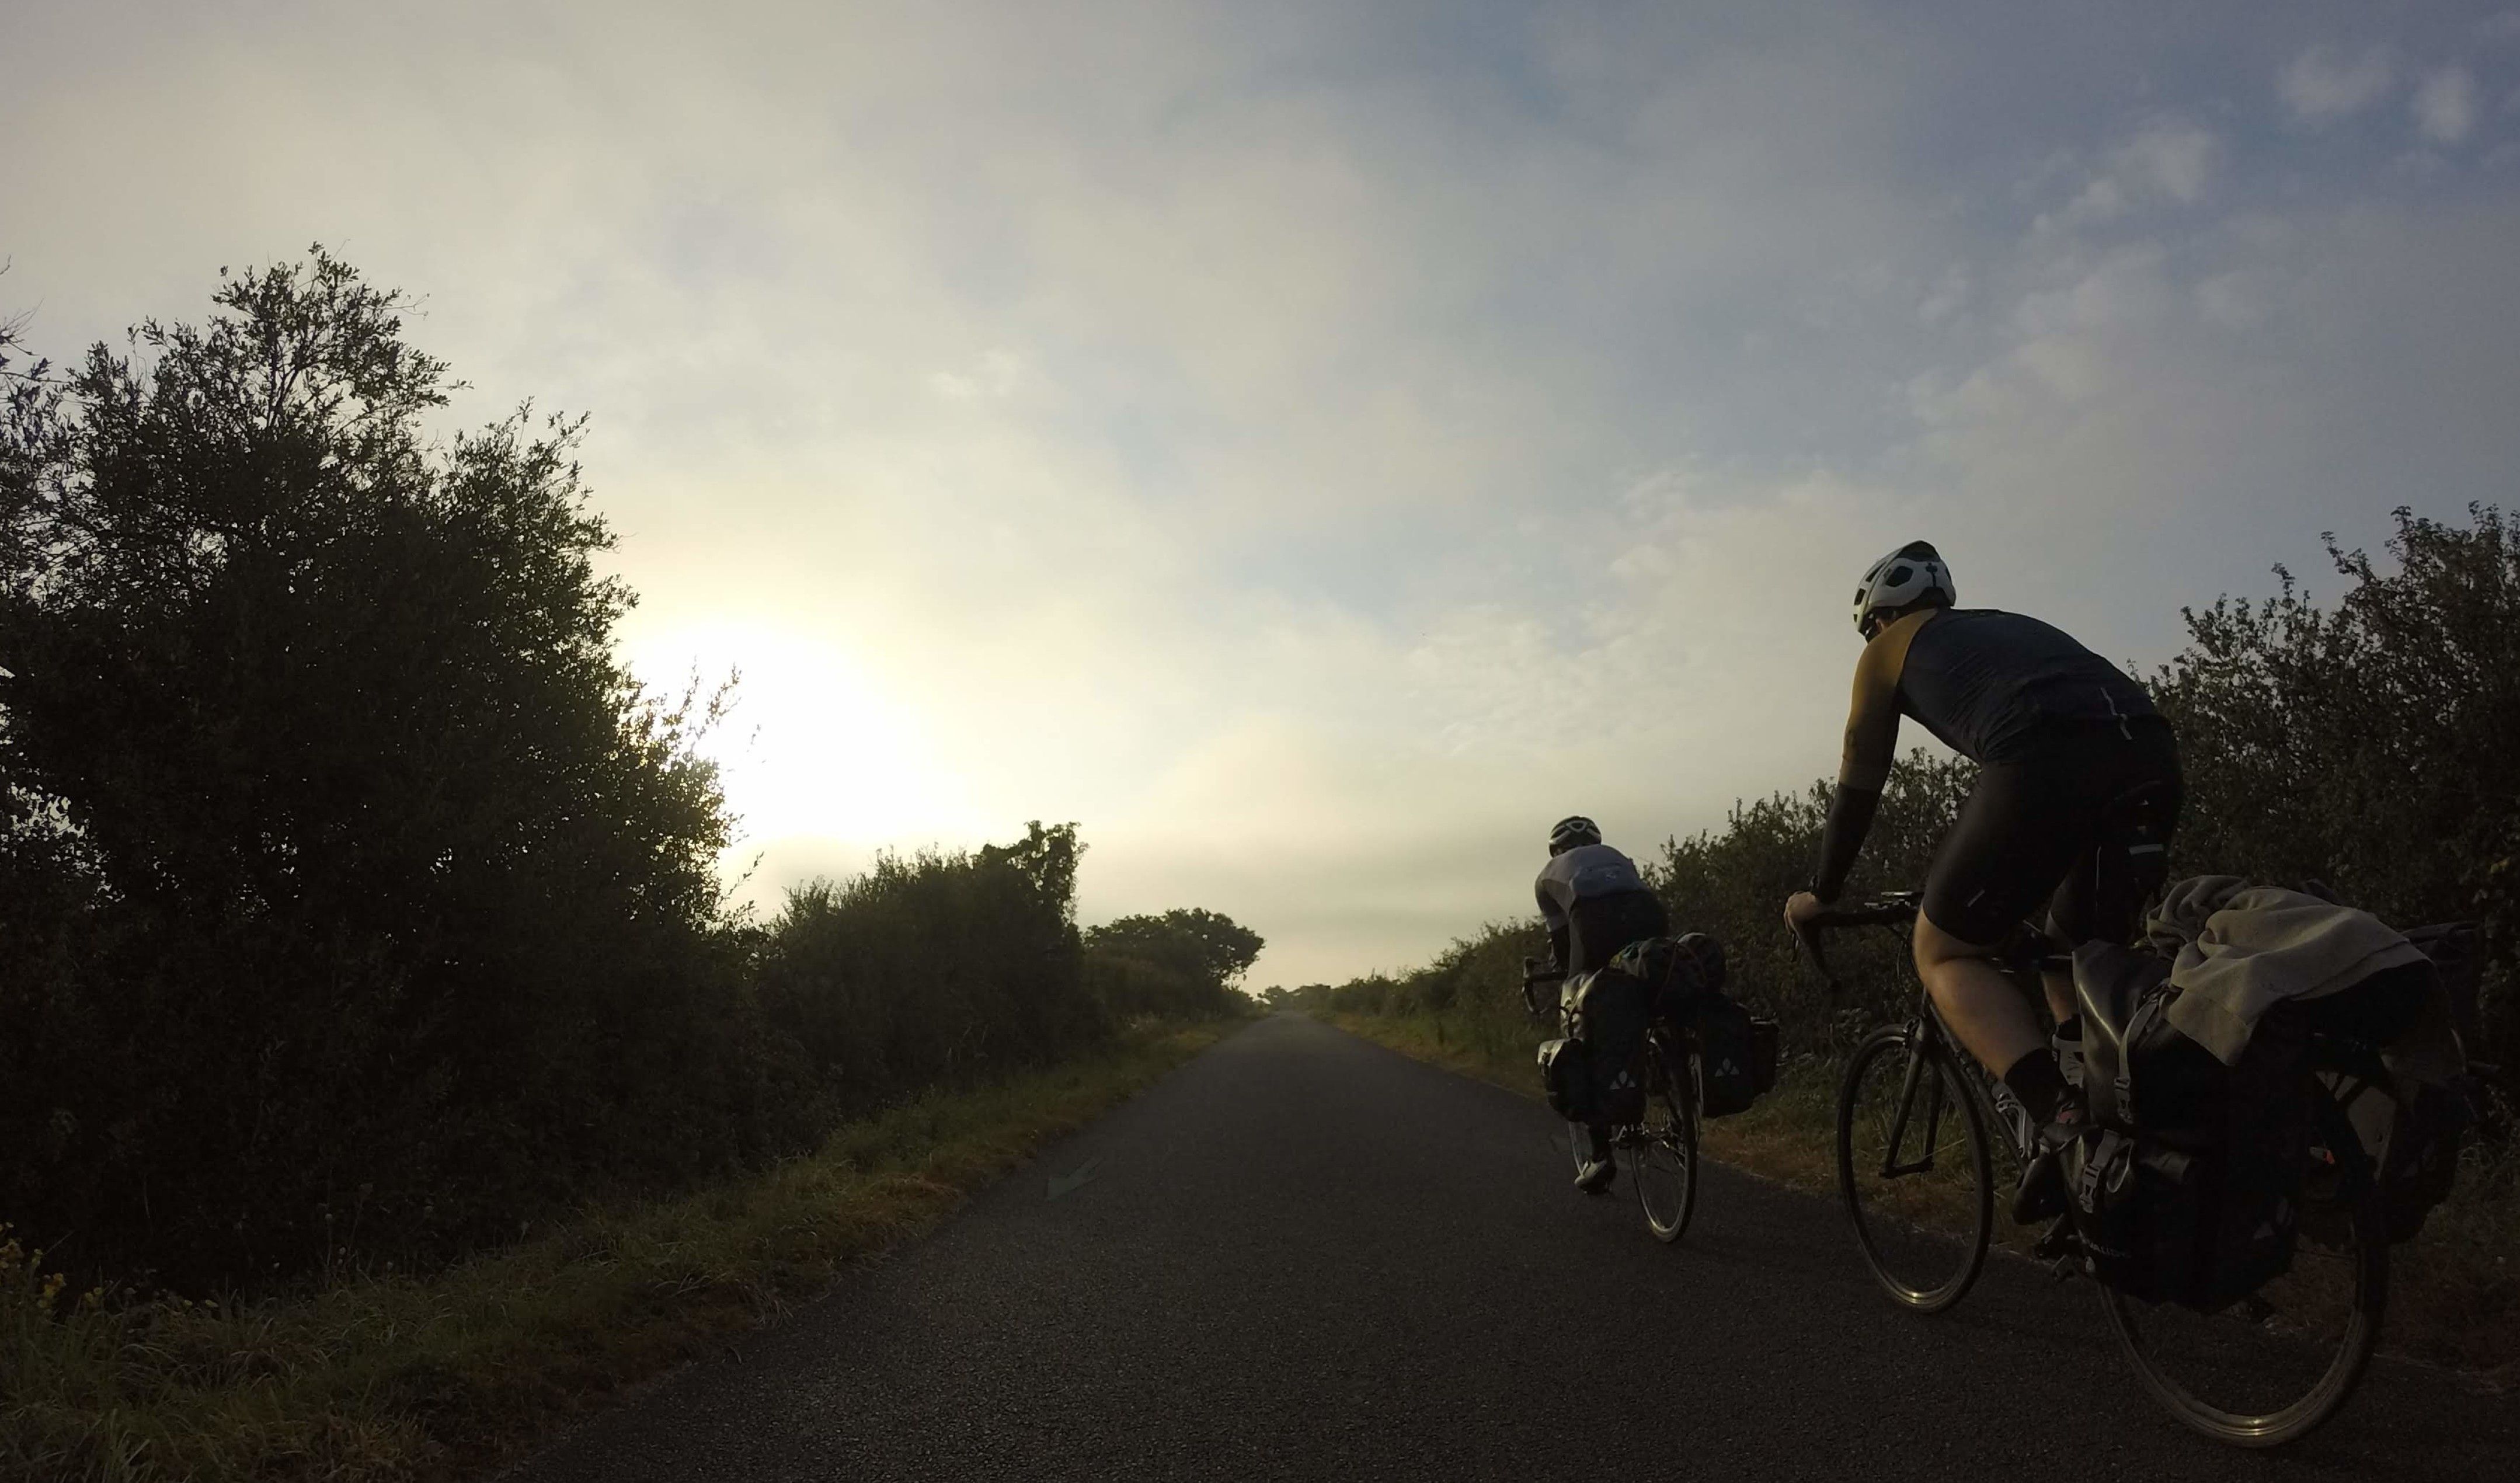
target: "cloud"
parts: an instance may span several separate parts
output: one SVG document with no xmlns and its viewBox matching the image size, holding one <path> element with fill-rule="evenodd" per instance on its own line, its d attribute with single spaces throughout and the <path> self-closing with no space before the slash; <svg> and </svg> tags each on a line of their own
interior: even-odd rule
<svg viewBox="0 0 2520 1483">
<path fill-rule="evenodd" d="M 2324 122 L 2360 113 L 2380 101 L 2389 91 L 2395 79 L 2395 68 L 2388 47 L 2375 45 L 2352 52 L 2324 43 L 2307 48 L 2282 68 L 2277 79 L 2277 92 L 2296 119 L 2312 122 Z"/>
<path fill-rule="evenodd" d="M 2192 206 L 2205 200 L 2223 156 L 2223 145 L 2214 132 L 2177 117 L 2159 117 L 2143 125 L 2108 152 L 2101 169 L 2090 176 L 2082 191 L 2058 213 L 2041 218 L 2041 225 L 2053 229 L 2072 229 L 2107 223 L 2148 205 Z"/>
<path fill-rule="evenodd" d="M 2475 124 L 2477 109 L 2476 87 L 2473 76 L 2466 69 L 2452 66 L 2428 74 L 2417 87 L 2410 105 L 2419 129 L 2427 139 L 2446 146 L 2463 141 Z"/>
<path fill-rule="evenodd" d="M 1231 913 L 1270 937 L 1261 984 L 1403 966 L 1526 901 L 1539 829 L 1580 809 L 1640 848 L 1829 770 L 1855 648 L 1843 598 L 1866 562 L 1918 535 L 1951 553 L 1970 601 L 2040 610 L 2108 652 L 2159 658 L 2180 642 L 2176 608 L 2316 555 L 2320 528 L 2364 540 L 2401 499 L 2437 514 L 2508 493 L 2520 308 L 2501 290 L 2520 221 L 2513 172 L 2449 171 L 2417 190 L 2339 136 L 2253 127 L 2225 107 L 2232 57 L 2284 56 L 2279 106 L 2304 122 L 2367 113 L 2390 97 L 2412 41 L 2340 51 L 2299 22 L 2207 12 L 2171 54 L 2089 6 L 2029 0 L 2015 24 L 1886 23 L 1865 6 L 1538 8 L 1478 26 L 1445 4 L 808 5 L 460 4 L 428 35 L 369 12 L 265 6 L 248 22 L 97 0 L 13 30 L 25 85 L 0 97 L 9 277 L 48 351 L 150 314 L 197 316 L 214 265 L 268 260 L 319 238 L 429 300 L 413 333 L 473 382 L 465 422 L 527 396 L 595 414 L 585 467 L 641 603 L 624 637 L 642 674 L 744 669 L 743 707 L 720 742 L 762 893 L 890 848 L 1005 838 L 1030 817 L 1084 825 L 1086 919 L 1195 903 Z"/>
</svg>

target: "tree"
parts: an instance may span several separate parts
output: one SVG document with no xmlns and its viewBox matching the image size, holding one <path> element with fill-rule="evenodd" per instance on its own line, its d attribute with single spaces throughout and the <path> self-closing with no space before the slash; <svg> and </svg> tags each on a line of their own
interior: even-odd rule
<svg viewBox="0 0 2520 1483">
<path fill-rule="evenodd" d="M 1234 989 L 1265 944 L 1261 936 L 1221 914 L 1202 909 L 1174 909 L 1157 916 L 1125 916 L 1089 933 L 1091 945 L 1155 964 L 1223 990 Z"/>
<path fill-rule="evenodd" d="M 1231 1006 L 1230 996 L 1264 945 L 1263 937 L 1221 914 L 1201 909 L 1176 909 L 1160 914 L 1124 917 L 1087 932 L 1084 941 L 1105 1002 L 1122 1012 L 1209 1011 Z"/>
<path fill-rule="evenodd" d="M 308 1259 L 351 1208 L 426 1238 L 512 1228 L 516 1210 L 562 1197 L 578 1174 L 692 1167 L 731 1155 L 745 1077 L 746 996 L 712 929 L 720 905 L 714 864 L 730 828 L 713 771 L 691 747 L 709 701 L 646 694 L 612 655 L 612 630 L 633 597 L 593 565 L 612 536 L 588 507 L 571 455 L 583 425 L 525 410 L 439 444 L 423 425 L 457 383 L 402 336 L 404 300 L 317 247 L 308 262 L 223 277 L 206 325 L 144 323 L 120 352 L 101 343 L 64 378 L 13 378 L 0 427 L 0 1206 L 206 1277 Z"/>
</svg>

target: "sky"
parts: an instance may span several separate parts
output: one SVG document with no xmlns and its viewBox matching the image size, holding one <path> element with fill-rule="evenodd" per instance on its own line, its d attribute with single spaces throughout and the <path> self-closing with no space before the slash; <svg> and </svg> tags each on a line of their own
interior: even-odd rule
<svg viewBox="0 0 2520 1483">
<path fill-rule="evenodd" d="M 1415 965 L 1486 921 L 1526 914 L 1548 825 L 1581 811 L 1636 855 L 1832 770 L 1857 641 L 1846 598 L 1872 558 L 1920 536 L 1942 547 L 1965 604 L 2034 611 L 2141 670 L 2180 650 L 2182 606 L 2274 591 L 2278 562 L 2332 596 L 2320 533 L 2378 550 L 2398 505 L 2444 518 L 2512 496 L 2520 440 L 2520 10 L 2506 5 L 1948 3 L 1942 5 L 1418 3 L 722 4 L 0 0 L 0 306 L 58 359 L 145 316 L 200 318 L 219 267 L 292 260 L 315 241 L 426 303 L 411 336 L 470 382 L 450 416 L 479 425 L 521 401 L 591 414 L 583 466 L 640 604 L 620 635 L 630 662 L 657 685 L 741 670 L 738 710 L 708 743 L 743 824 L 726 867 L 749 901 L 894 850 L 1006 840 L 1033 818 L 1082 827 L 1081 921 L 1192 905 L 1226 912 L 1269 940 L 1249 982 L 1298 984 Z"/>
</svg>

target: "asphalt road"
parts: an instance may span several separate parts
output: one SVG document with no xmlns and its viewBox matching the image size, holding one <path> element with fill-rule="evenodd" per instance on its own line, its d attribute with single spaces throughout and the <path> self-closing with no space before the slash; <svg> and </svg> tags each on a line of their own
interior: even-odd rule
<svg viewBox="0 0 2520 1483">
<path fill-rule="evenodd" d="M 1414 1061 L 1308 1019 L 1281 1015 L 1243 1030 L 978 1198 L 946 1229 L 719 1361 L 687 1369 L 583 1427 L 510 1475 L 519 1483 L 937 1478 L 2000 1479 L 2496 1478 L 2520 1477 L 2520 1402 L 2467 1394 L 2433 1372 L 2384 1362 L 2338 1419 L 2277 1455 L 2239 1453 L 2191 1437 L 2150 1404 L 2121 1361 L 2092 1289 L 2001 1258 L 1958 1310 L 1932 1319 L 1894 1309 L 1871 1284 L 1833 1203 L 1714 1169 L 1685 1240 L 1667 1248 L 1646 1236 L 1634 1199 L 1576 1195 L 1559 1127 L 1538 1104 Z"/>
</svg>

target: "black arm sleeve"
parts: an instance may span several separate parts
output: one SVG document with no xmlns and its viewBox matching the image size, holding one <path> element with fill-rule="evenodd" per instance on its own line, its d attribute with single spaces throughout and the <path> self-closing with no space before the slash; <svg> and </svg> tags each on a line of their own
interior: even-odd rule
<svg viewBox="0 0 2520 1483">
<path fill-rule="evenodd" d="M 1562 968 L 1569 961 L 1569 924 L 1564 913 L 1543 883 L 1536 888 L 1537 899 L 1551 944 L 1550 968 Z"/>
<path fill-rule="evenodd" d="M 1822 833 L 1820 861 L 1812 883 L 1812 891 L 1824 903 L 1834 901 L 1851 872 L 1876 811 L 1881 792 L 1840 784 L 1835 789 Z"/>
</svg>

